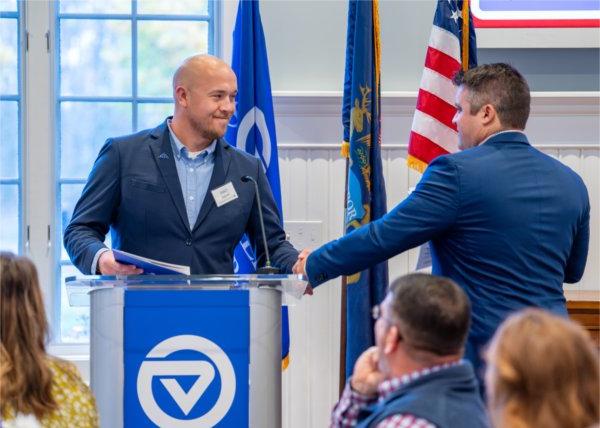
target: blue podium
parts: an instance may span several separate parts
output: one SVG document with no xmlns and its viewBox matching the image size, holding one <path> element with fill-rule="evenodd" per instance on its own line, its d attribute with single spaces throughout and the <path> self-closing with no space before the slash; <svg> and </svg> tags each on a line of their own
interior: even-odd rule
<svg viewBox="0 0 600 428">
<path fill-rule="evenodd" d="M 67 278 L 66 283 L 71 304 L 76 305 L 89 301 L 91 318 L 91 387 L 96 399 L 102 427 L 151 427 L 190 428 L 214 426 L 276 428 L 281 426 L 281 301 L 302 297 L 306 284 L 301 277 L 289 275 L 163 276 L 142 275 L 125 277 L 101 277 Z"/>
</svg>

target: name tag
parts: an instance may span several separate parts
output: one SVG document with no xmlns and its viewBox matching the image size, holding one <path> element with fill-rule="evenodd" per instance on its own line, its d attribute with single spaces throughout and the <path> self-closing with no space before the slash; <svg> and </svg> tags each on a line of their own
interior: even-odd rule
<svg viewBox="0 0 600 428">
<path fill-rule="evenodd" d="M 229 182 L 224 185 L 211 191 L 217 207 L 221 207 L 221 206 L 234 200 L 238 198 L 238 196 L 232 183 L 233 182 Z"/>
</svg>

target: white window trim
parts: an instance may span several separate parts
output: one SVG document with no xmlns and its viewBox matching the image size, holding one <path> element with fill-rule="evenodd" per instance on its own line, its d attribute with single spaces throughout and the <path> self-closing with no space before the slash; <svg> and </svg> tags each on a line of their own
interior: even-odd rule
<svg viewBox="0 0 600 428">
<path fill-rule="evenodd" d="M 37 268 L 49 323 L 55 337 L 59 337 L 60 314 L 56 306 L 60 304 L 59 290 L 55 285 L 57 280 L 55 248 L 63 244 L 56 239 L 62 235 L 54 229 L 58 224 L 55 218 L 56 189 L 55 150 L 56 115 L 55 100 L 55 10 L 57 2 L 28 0 L 22 3 L 20 21 L 22 64 L 21 68 L 22 92 L 21 124 L 22 128 L 22 182 L 21 251 L 32 259 Z M 214 20 L 217 30 L 214 35 L 215 53 L 228 62 L 231 58 L 232 33 L 237 11 L 238 1 L 214 2 Z M 89 343 L 81 344 L 60 343 L 51 339 L 48 347 L 49 353 L 75 363 L 86 380 L 89 379 Z"/>
</svg>

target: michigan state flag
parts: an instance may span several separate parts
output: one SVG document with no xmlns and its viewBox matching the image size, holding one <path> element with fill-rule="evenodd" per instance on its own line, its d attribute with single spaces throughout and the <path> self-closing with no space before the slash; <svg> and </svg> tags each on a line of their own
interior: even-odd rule
<svg viewBox="0 0 600 428">
<path fill-rule="evenodd" d="M 233 37 L 233 48 L 232 67 L 238 79 L 238 91 L 236 112 L 230 123 L 225 139 L 231 144 L 259 158 L 263 166 L 282 219 L 281 197 L 277 147 L 268 63 L 265 41 L 260 15 L 258 1 L 244 0 L 239 3 Z M 253 273 L 256 269 L 256 259 L 249 240 L 245 236 L 235 250 L 234 269 L 236 274 Z M 289 361 L 289 331 L 287 307 L 282 307 L 282 367 L 286 368 Z"/>
<path fill-rule="evenodd" d="M 342 153 L 348 159 L 346 174 L 347 180 L 344 231 L 348 233 L 386 214 L 386 198 L 381 156 L 380 47 L 378 7 L 378 0 L 349 0 L 346 58 L 342 118 L 344 137 Z M 356 360 L 360 354 L 374 343 L 371 307 L 380 303 L 387 292 L 388 273 L 387 261 L 351 276 L 346 277 L 346 328 L 345 359 L 346 379 L 351 375 Z"/>
</svg>

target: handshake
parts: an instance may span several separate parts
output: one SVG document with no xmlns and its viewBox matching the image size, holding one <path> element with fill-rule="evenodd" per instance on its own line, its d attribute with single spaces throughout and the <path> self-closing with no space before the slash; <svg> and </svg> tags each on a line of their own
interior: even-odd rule
<svg viewBox="0 0 600 428">
<path fill-rule="evenodd" d="M 309 249 L 303 249 L 299 254 L 297 260 L 292 269 L 294 274 L 306 276 L 306 261 L 311 252 Z M 312 295 L 313 291 L 310 283 L 305 290 L 304 294 Z"/>
<path fill-rule="evenodd" d="M 295 274 L 302 275 L 306 276 L 306 261 L 311 252 L 309 249 L 304 249 L 299 253 L 298 258 L 292 269 L 293 273 Z"/>
</svg>

